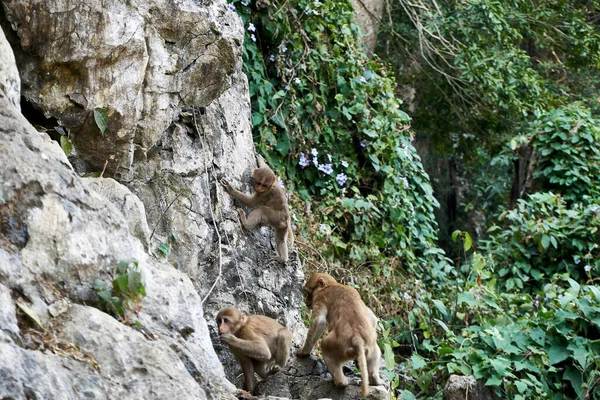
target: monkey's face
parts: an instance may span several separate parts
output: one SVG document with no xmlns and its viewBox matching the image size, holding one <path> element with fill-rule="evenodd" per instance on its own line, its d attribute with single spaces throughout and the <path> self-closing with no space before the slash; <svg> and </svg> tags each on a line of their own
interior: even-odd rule
<svg viewBox="0 0 600 400">
<path fill-rule="evenodd" d="M 219 312 L 216 318 L 216 322 L 219 330 L 219 335 L 223 335 L 230 334 L 234 335 L 241 328 L 242 315 L 237 309 L 233 308 L 225 308 Z"/>
<path fill-rule="evenodd" d="M 318 281 L 315 279 L 310 279 L 305 285 L 304 287 L 305 301 L 306 306 L 310 309 L 312 309 L 313 301 L 313 296 L 314 292 L 318 287 Z"/>
<path fill-rule="evenodd" d="M 254 170 L 253 175 L 253 184 L 254 188 L 257 193 L 263 193 L 268 191 L 276 180 L 276 178 L 273 172 L 270 168 L 266 167 L 262 167 Z"/>
<path fill-rule="evenodd" d="M 312 275 L 305 285 L 304 287 L 305 299 L 305 303 L 309 309 L 312 308 L 313 301 L 313 297 L 315 296 L 317 291 L 329 285 L 335 284 L 336 280 L 331 276 L 327 274 L 321 273 L 317 273 Z"/>
</svg>

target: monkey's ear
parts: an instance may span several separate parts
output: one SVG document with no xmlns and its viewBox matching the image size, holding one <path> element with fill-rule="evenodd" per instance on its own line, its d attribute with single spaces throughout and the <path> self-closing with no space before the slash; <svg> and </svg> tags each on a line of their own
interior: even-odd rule
<svg viewBox="0 0 600 400">
<path fill-rule="evenodd" d="M 324 278 L 323 277 L 319 277 L 317 281 L 318 285 L 322 287 L 326 287 L 327 285 L 327 284 Z"/>
<path fill-rule="evenodd" d="M 244 325 L 247 323 L 248 317 L 244 312 L 241 316 L 240 321 L 241 324 Z"/>
</svg>

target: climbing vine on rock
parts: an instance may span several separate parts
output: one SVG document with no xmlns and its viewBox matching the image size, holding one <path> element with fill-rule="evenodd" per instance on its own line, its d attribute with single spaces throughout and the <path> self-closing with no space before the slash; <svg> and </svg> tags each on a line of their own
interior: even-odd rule
<svg viewBox="0 0 600 400">
<path fill-rule="evenodd" d="M 409 118 L 400 108 L 401 103 L 394 94 L 395 81 L 393 75 L 378 59 L 369 60 L 358 40 L 359 31 L 353 20 L 353 11 L 349 1 L 275 1 L 266 6 L 261 2 L 235 1 L 228 6 L 242 17 L 246 31 L 244 47 L 244 69 L 249 79 L 252 108 L 253 133 L 257 147 L 265 154 L 270 164 L 288 179 L 300 239 L 310 237 L 330 264 L 340 265 L 353 271 L 360 265 L 367 263 L 380 283 L 375 291 L 397 296 L 395 279 L 406 269 L 426 273 L 427 278 L 441 273 L 446 265 L 443 253 L 434 243 L 437 236 L 433 210 L 437 206 L 429 181 L 410 139 Z"/>
</svg>

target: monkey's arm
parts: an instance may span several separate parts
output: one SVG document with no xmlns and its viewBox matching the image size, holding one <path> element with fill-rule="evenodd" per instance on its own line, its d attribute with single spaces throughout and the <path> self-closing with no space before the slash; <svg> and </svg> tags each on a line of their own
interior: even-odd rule
<svg viewBox="0 0 600 400">
<path fill-rule="evenodd" d="M 295 354 L 298 356 L 309 356 L 312 349 L 322 334 L 326 326 L 327 308 L 324 306 L 319 308 L 315 307 L 312 314 L 311 323 L 304 346 Z"/>
<path fill-rule="evenodd" d="M 221 183 L 225 190 L 233 197 L 240 201 L 244 205 L 253 209 L 256 205 L 256 196 L 254 195 L 249 196 L 239 191 L 232 187 L 230 183 L 226 180 L 222 178 Z"/>
<path fill-rule="evenodd" d="M 238 352 L 244 354 L 250 358 L 261 361 L 267 361 L 271 359 L 271 351 L 265 342 L 260 340 L 248 340 L 242 339 L 230 334 L 222 335 L 221 338 L 231 349 L 234 353 Z"/>
</svg>

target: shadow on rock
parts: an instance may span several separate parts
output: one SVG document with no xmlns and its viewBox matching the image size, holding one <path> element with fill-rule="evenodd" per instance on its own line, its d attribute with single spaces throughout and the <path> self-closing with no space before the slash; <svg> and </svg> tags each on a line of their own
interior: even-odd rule
<svg viewBox="0 0 600 400">
<path fill-rule="evenodd" d="M 350 385 L 344 388 L 335 386 L 329 373 L 323 361 L 312 356 L 307 358 L 299 358 L 293 357 L 285 368 L 270 377 L 265 381 L 260 382 L 257 387 L 257 395 L 261 398 L 282 398 L 306 400 L 324 399 L 343 400 L 362 399 L 359 377 L 346 374 L 350 381 Z M 389 399 L 388 391 L 382 386 L 370 386 L 367 399 L 376 400 L 385 400 Z"/>
</svg>

